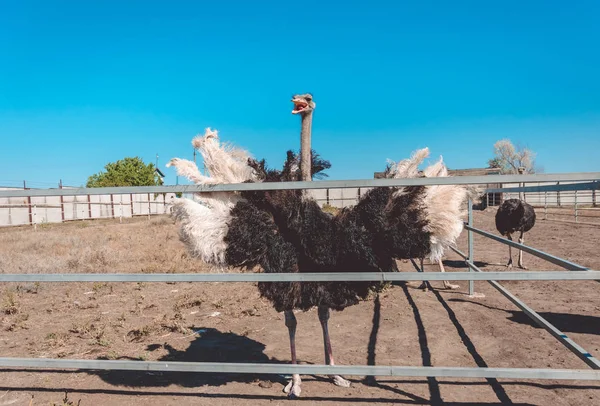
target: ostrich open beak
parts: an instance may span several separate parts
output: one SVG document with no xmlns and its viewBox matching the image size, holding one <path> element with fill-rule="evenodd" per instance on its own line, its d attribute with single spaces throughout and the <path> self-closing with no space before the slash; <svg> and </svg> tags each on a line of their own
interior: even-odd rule
<svg viewBox="0 0 600 406">
<path fill-rule="evenodd" d="M 304 101 L 299 99 L 294 99 L 290 100 L 294 103 L 294 109 L 292 110 L 292 114 L 298 114 L 305 110 L 308 106 L 308 105 L 309 104 Z"/>
</svg>

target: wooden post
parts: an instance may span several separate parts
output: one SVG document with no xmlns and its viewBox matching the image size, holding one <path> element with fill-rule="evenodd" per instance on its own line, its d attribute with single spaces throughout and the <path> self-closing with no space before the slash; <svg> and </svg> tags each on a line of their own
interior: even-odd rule
<svg viewBox="0 0 600 406">
<path fill-rule="evenodd" d="M 91 202 L 91 196 L 89 195 L 87 195 L 88 207 L 88 211 L 89 219 L 92 219 L 92 215 Z"/>
<path fill-rule="evenodd" d="M 122 223 L 123 215 L 122 197 L 122 196 L 121 194 L 121 200 L 119 204 L 120 218 L 120 223 Z"/>
<path fill-rule="evenodd" d="M 111 207 L 112 217 L 112 218 L 116 218 L 115 217 L 114 207 L 113 194 L 110 194 Z"/>
<path fill-rule="evenodd" d="M 545 197 L 544 208 L 544 220 L 547 220 L 547 193 L 549 192 L 545 191 L 544 193 Z"/>
<path fill-rule="evenodd" d="M 560 207 L 561 207 L 560 193 L 561 192 L 557 190 L 557 206 Z M 557 185 L 560 185 L 560 182 L 557 182 Z"/>
<path fill-rule="evenodd" d="M 595 207 L 597 206 L 596 197 L 596 189 L 593 189 L 592 192 L 592 206 Z M 596 181 L 593 182 L 596 183 Z"/>
<path fill-rule="evenodd" d="M 130 193 L 130 200 L 131 214 L 132 219 L 134 215 L 133 195 L 134 194 Z"/>
<path fill-rule="evenodd" d="M 32 226 L 33 224 L 33 218 L 31 202 L 31 196 L 28 196 L 27 199 L 28 210 L 29 218 L 29 222 Z M 23 184 L 24 191 L 29 189 L 26 186 L 26 182 L 24 179 Z"/>
<path fill-rule="evenodd" d="M 60 197 L 60 203 L 61 217 L 61 221 L 63 222 L 65 221 L 64 204 L 64 198 L 62 194 Z M 59 189 L 61 189 L 62 191 L 63 187 L 62 180 L 60 180 L 59 183 Z"/>
<path fill-rule="evenodd" d="M 149 209 L 148 216 L 148 220 L 150 220 L 151 212 L 150 194 L 151 193 L 148 193 L 148 211 Z"/>
<path fill-rule="evenodd" d="M 34 231 L 37 231 L 37 211 L 36 206 L 34 203 L 33 210 L 33 219 Z"/>
<path fill-rule="evenodd" d="M 578 204 L 577 199 L 578 195 L 578 191 L 576 189 L 575 194 L 574 202 L 575 206 L 575 222 L 578 223 Z"/>
</svg>

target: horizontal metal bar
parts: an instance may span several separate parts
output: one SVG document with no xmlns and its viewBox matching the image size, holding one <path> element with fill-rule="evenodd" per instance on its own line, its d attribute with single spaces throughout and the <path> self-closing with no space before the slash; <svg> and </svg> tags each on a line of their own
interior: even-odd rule
<svg viewBox="0 0 600 406">
<path fill-rule="evenodd" d="M 600 370 L 600 361 L 594 357 L 586 350 L 571 339 L 565 334 L 550 323 L 536 312 L 515 296 L 503 286 L 497 282 L 492 280 L 487 280 L 490 284 L 510 301 L 521 310 L 537 324 L 546 330 L 572 352 L 592 368 L 596 370 Z M 462 252 L 454 247 L 450 248 L 464 259 L 465 263 L 479 275 L 488 273 L 482 271 L 479 267 L 467 261 L 468 257 Z M 576 272 L 573 274 L 580 274 L 588 272 Z"/>
<path fill-rule="evenodd" d="M 596 182 L 588 182 L 586 183 L 565 184 L 557 185 L 546 185 L 532 186 L 516 187 L 498 188 L 494 188 L 486 189 L 485 193 L 506 193 L 529 192 L 543 192 L 570 191 L 591 190 L 595 190 L 600 189 L 600 183 Z"/>
<path fill-rule="evenodd" d="M 559 266 L 572 271 L 587 271 L 589 268 L 577 264 L 536 249 L 507 239 L 476 228 L 472 227 L 465 223 L 464 227 L 467 229 L 491 239 L 524 251 Z"/>
<path fill-rule="evenodd" d="M 106 202 L 89 202 L 64 202 L 63 206 L 59 205 L 35 204 L 37 203 L 25 204 L 0 204 L 0 208 L 29 208 L 29 207 L 58 209 L 62 209 L 66 206 L 71 205 L 99 206 L 113 206 L 117 208 L 121 205 L 128 206 L 131 204 L 142 204 L 146 205 L 151 204 L 164 205 L 168 206 L 172 204 L 171 202 L 142 201 L 105 203 Z"/>
<path fill-rule="evenodd" d="M 118 194 L 131 193 L 135 194 L 154 193 L 191 193 L 229 191 L 289 190 L 302 189 L 319 189 L 342 188 L 409 186 L 428 185 L 473 184 L 539 182 L 578 181 L 600 180 L 600 172 L 590 172 L 588 173 L 571 173 L 520 175 L 495 175 L 422 178 L 382 179 L 344 180 L 335 180 L 291 182 L 240 183 L 236 184 L 201 185 L 153 186 L 90 188 L 58 189 L 26 189 L 0 190 L 0 197 L 53 196 L 94 195 L 107 194 Z"/>
<path fill-rule="evenodd" d="M 515 368 L 442 367 L 408 366 L 381 366 L 305 365 L 254 363 L 236 363 L 141 361 L 55 359 L 33 358 L 5 358 L 0 358 L 0 367 L 9 368 L 43 368 L 93 370 L 125 370 L 140 371 L 185 372 L 234 373 L 251 374 L 304 374 L 362 376 L 426 377 L 479 378 L 540 379 L 575 380 L 600 380 L 600 372 L 588 370 Z"/>
<path fill-rule="evenodd" d="M 0 274 L 0 282 L 275 282 L 344 281 L 441 281 L 449 279 L 457 281 L 470 280 L 514 280 L 529 281 L 552 280 L 600 280 L 600 271 L 575 272 L 559 271 L 537 271 L 535 272 L 486 272 L 480 275 L 470 272 L 432 273 L 412 272 L 351 272 L 307 273 L 202 273 L 194 274 L 190 273 L 176 274 L 171 273 L 137 274 L 116 273 L 108 274 L 85 273 L 77 274 Z"/>
</svg>

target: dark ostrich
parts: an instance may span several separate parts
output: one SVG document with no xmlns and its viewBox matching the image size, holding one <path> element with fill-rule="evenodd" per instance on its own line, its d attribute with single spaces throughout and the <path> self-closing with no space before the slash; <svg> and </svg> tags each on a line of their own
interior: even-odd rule
<svg viewBox="0 0 600 406">
<path fill-rule="evenodd" d="M 404 193 L 394 196 L 395 188 L 378 188 L 370 190 L 355 207 L 343 209 L 335 216 L 322 211 L 315 200 L 306 197 L 302 190 L 282 190 L 263 192 L 242 192 L 243 201 L 238 202 L 231 212 L 232 216 L 225 240 L 228 245 L 225 258 L 228 265 L 249 268 L 260 266 L 265 273 L 301 272 L 397 272 L 395 258 L 412 258 L 428 255 L 429 249 L 430 233 L 425 231 L 426 222 L 420 203 L 424 193 L 424 187 L 405 188 Z M 289 330 L 292 363 L 296 363 L 295 336 L 297 322 L 293 311 L 317 307 L 323 331 L 326 364 L 335 365 L 328 330 L 329 309 L 340 311 L 365 299 L 371 291 L 378 291 L 383 285 L 378 282 L 313 282 L 257 283 L 261 295 L 271 301 L 277 311 L 284 312 L 286 325 Z M 297 156 L 289 151 L 283 171 L 265 169 L 265 161 L 249 161 L 262 182 L 298 181 L 301 175 Z M 300 395 L 300 378 L 295 374 L 286 391 L 292 396 Z M 333 382 L 340 386 L 349 386 L 349 382 L 339 376 L 332 376 Z M 329 167 L 321 164 L 313 155 L 313 168 Z"/>
<path fill-rule="evenodd" d="M 327 272 L 397 272 L 396 259 L 425 258 L 432 251 L 432 229 L 437 233 L 460 220 L 460 214 L 450 202 L 457 198 L 444 187 L 398 187 L 375 188 L 363 195 L 355 206 L 343 209 L 334 215 L 324 212 L 308 191 L 286 190 L 231 192 L 218 192 L 198 195 L 192 199 L 177 199 L 173 205 L 173 213 L 181 224 L 180 235 L 193 255 L 216 265 L 251 269 L 258 267 L 263 272 L 278 273 Z M 226 145 L 220 145 L 216 131 L 207 130 L 205 136 L 195 138 L 194 145 L 201 152 L 209 177 L 201 173 L 193 162 L 175 158 L 170 161 L 179 173 L 198 184 L 211 184 L 243 182 L 268 182 L 305 181 L 322 176 L 329 163 L 323 160 L 304 143 L 300 155 L 289 151 L 282 170 L 268 169 L 264 160 L 252 160 L 245 151 Z M 326 364 L 334 365 L 328 326 L 331 309 L 340 311 L 367 298 L 371 291 L 378 291 L 383 285 L 378 282 L 269 282 L 257 284 L 261 295 L 271 301 L 277 311 L 283 311 L 289 332 L 292 363 L 296 363 L 295 336 L 297 323 L 294 313 L 316 307 L 323 332 Z M 428 156 L 428 149 L 424 148 L 396 165 L 393 178 L 416 177 L 419 165 Z M 294 112 L 302 116 L 302 133 L 309 132 L 314 101 L 310 95 L 294 96 Z M 301 381 L 297 373 L 285 388 L 290 397 L 299 397 Z M 334 384 L 349 387 L 349 382 L 339 376 L 332 376 Z"/>
<path fill-rule="evenodd" d="M 536 215 L 533 207 L 527 203 L 518 199 L 509 199 L 504 201 L 497 211 L 495 218 L 496 227 L 499 233 L 512 241 L 511 233 L 521 232 L 518 241 L 521 245 L 524 241 L 524 233 L 530 231 L 535 224 Z M 522 256 L 522 250 L 519 250 L 518 267 L 522 269 L 528 269 L 523 265 Z M 512 268 L 512 255 L 511 248 L 509 245 L 509 260 L 506 266 Z"/>
</svg>

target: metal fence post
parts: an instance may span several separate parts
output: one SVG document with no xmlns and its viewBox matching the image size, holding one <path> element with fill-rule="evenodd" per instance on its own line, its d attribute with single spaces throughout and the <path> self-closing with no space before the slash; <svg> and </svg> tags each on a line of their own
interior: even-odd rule
<svg viewBox="0 0 600 406">
<path fill-rule="evenodd" d="M 473 258 L 474 252 L 473 254 L 474 249 L 473 244 L 473 232 L 470 230 L 468 230 L 468 261 L 470 264 L 474 264 Z M 468 225 L 473 228 L 473 203 L 471 198 L 469 198 L 468 203 Z M 470 279 L 469 284 L 469 295 L 472 296 L 474 295 L 474 281 Z M 470 266 L 469 268 L 469 272 L 474 272 Z"/>
<path fill-rule="evenodd" d="M 548 191 L 544 192 L 545 199 L 544 204 L 544 220 L 547 220 L 547 195 Z"/>
</svg>

